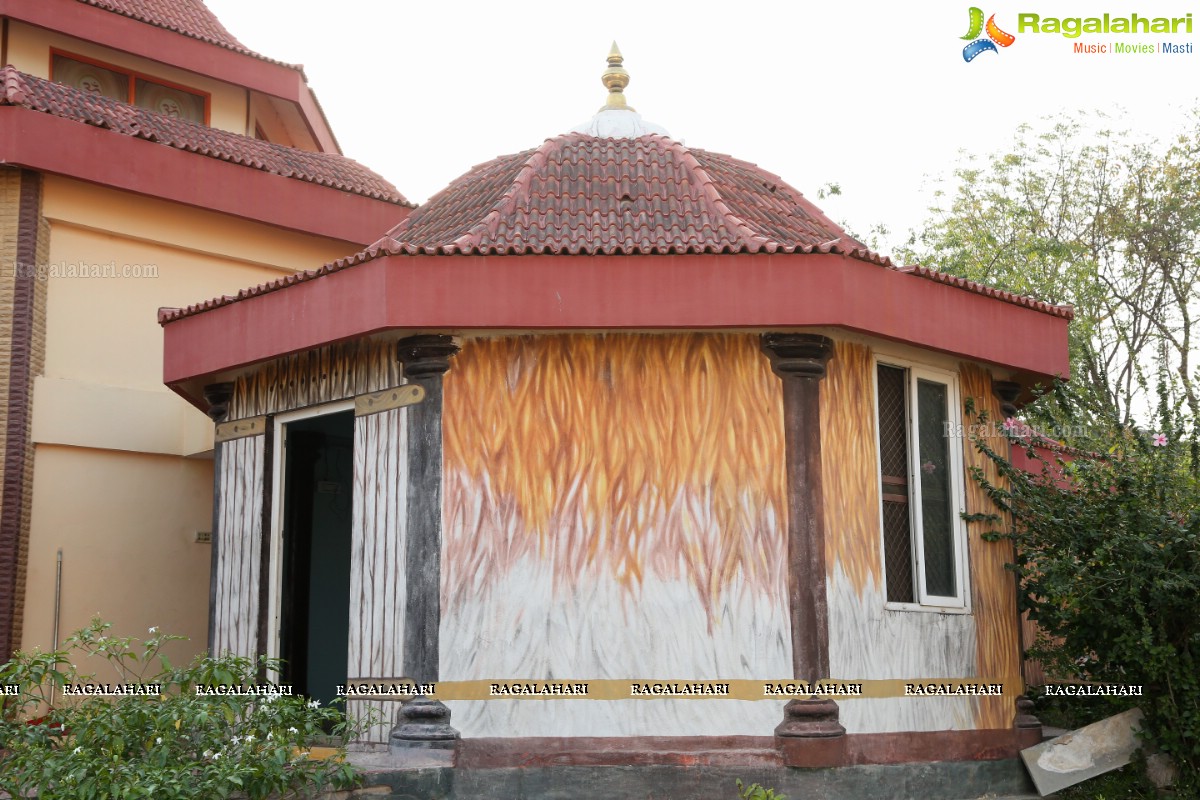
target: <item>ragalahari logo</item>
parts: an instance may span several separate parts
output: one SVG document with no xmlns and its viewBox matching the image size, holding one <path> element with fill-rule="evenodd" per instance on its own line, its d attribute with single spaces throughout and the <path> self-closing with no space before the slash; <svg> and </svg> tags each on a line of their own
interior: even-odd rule
<svg viewBox="0 0 1200 800">
<path fill-rule="evenodd" d="M 995 15 L 990 16 L 985 24 L 982 9 L 975 7 L 969 8 L 970 26 L 967 34 L 960 38 L 967 40 L 973 40 L 963 48 L 963 58 L 968 63 L 984 52 L 998 52 L 997 45 L 1001 47 L 1008 47 L 1015 41 L 1015 37 L 999 28 L 995 22 Z M 986 38 L 979 36 L 986 31 Z"/>
</svg>

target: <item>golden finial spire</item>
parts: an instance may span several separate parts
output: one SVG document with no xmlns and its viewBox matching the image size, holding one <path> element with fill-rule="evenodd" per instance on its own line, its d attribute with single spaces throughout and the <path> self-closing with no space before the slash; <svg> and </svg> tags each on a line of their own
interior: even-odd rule
<svg viewBox="0 0 1200 800">
<path fill-rule="evenodd" d="M 608 67 L 604 72 L 601 79 L 603 84 L 609 91 L 606 104 L 599 110 L 619 109 L 633 111 L 632 107 L 628 106 L 623 91 L 630 81 L 628 72 L 622 67 L 623 57 L 615 41 L 614 41 L 607 58 Z"/>
</svg>

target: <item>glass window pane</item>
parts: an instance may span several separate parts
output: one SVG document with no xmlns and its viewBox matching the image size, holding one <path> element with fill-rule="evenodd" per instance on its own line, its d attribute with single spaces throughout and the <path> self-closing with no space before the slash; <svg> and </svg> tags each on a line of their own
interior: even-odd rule
<svg viewBox="0 0 1200 800">
<path fill-rule="evenodd" d="M 129 77 L 124 74 L 55 54 L 52 60 L 52 77 L 54 81 L 87 92 L 123 102 L 129 102 Z"/>
<path fill-rule="evenodd" d="M 950 449 L 951 440 L 948 436 L 948 390 L 947 385 L 925 380 L 917 380 L 919 474 L 921 501 L 920 510 L 924 543 L 923 552 L 927 595 L 956 596 L 953 507 L 951 500 Z"/>
<path fill-rule="evenodd" d="M 893 602 L 916 602 L 914 581 L 908 496 L 909 490 L 908 420 L 906 395 L 907 373 L 905 369 L 879 364 L 877 371 L 878 401 L 878 426 L 880 459 L 885 572 L 887 600 Z"/>
</svg>

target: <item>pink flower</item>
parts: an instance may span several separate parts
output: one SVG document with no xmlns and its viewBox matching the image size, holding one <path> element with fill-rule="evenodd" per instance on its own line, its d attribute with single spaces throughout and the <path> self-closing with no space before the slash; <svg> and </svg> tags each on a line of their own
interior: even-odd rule
<svg viewBox="0 0 1200 800">
<path fill-rule="evenodd" d="M 1168 444 L 1168 440 L 1165 434 L 1160 433 L 1153 435 L 1152 442 L 1153 446 L 1160 447 L 1166 446 Z"/>
<path fill-rule="evenodd" d="M 1018 421 L 1013 417 L 1007 417 L 1003 424 L 1003 428 L 1007 431 L 1014 431 L 1018 425 Z"/>
</svg>

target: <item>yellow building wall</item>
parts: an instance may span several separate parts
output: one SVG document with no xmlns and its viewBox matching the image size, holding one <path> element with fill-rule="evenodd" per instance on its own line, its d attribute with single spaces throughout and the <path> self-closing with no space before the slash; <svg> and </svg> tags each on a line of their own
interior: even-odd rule
<svg viewBox="0 0 1200 800">
<path fill-rule="evenodd" d="M 159 307 L 185 305 L 271 280 L 294 270 L 313 268 L 356 251 L 359 245 L 294 233 L 221 215 L 53 176 L 44 177 L 43 213 L 50 230 L 47 262 L 39 266 L 47 291 L 46 361 L 43 373 L 35 379 L 32 436 L 36 447 L 24 647 L 51 645 L 55 551 L 63 547 L 65 568 L 61 630 L 68 634 L 99 612 L 129 635 L 142 635 L 149 626 L 193 637 L 178 656 L 204 649 L 206 642 L 211 546 L 194 542 L 198 531 L 211 530 L 212 472 L 212 423 L 162 384 L 162 334 L 156 318 Z"/>
<path fill-rule="evenodd" d="M 167 656 L 184 661 L 206 646 L 210 545 L 195 543 L 195 531 L 211 529 L 212 462 L 207 460 L 40 444 L 36 446 L 33 515 L 22 648 L 48 648 L 52 645 L 56 551 L 63 549 L 63 575 L 60 638 L 85 626 L 96 613 L 114 624 L 114 634 L 145 638 L 149 626 L 190 637 L 190 642 L 172 645 Z"/>
<path fill-rule="evenodd" d="M 247 131 L 249 93 L 246 89 L 88 42 L 66 35 L 10 20 L 8 47 L 8 63 L 24 73 L 50 79 L 51 48 L 82 56 L 210 94 L 210 126 L 240 134 L 253 134 L 253 130 Z"/>
</svg>

